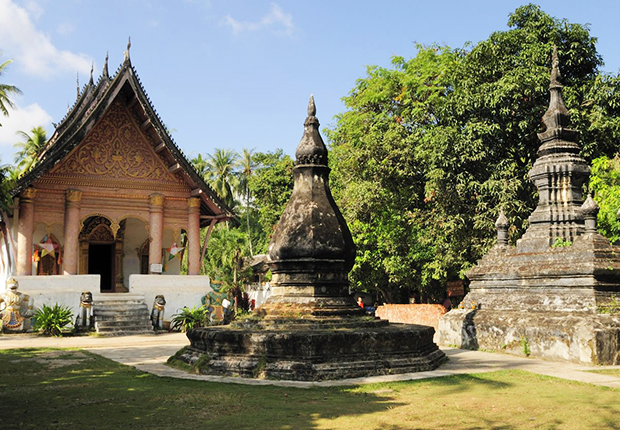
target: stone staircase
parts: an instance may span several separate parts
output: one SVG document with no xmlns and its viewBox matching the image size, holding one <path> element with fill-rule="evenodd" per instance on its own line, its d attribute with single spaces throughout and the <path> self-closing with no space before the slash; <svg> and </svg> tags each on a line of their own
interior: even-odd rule
<svg viewBox="0 0 620 430">
<path fill-rule="evenodd" d="M 105 335 L 124 335 L 147 334 L 153 334 L 153 328 L 151 324 L 149 310 L 143 295 L 124 293 L 107 293 L 95 295 L 93 303 L 94 307 L 95 327 L 97 333 Z"/>
</svg>

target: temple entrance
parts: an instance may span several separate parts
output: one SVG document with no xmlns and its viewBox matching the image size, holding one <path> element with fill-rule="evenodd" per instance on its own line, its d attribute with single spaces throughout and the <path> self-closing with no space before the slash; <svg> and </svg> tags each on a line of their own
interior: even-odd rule
<svg viewBox="0 0 620 430">
<path fill-rule="evenodd" d="M 114 285 L 113 281 L 114 277 L 114 244 L 89 244 L 89 248 L 88 252 L 89 256 L 88 263 L 88 274 L 100 274 L 100 288 L 101 292 L 110 292 L 114 291 Z"/>
<path fill-rule="evenodd" d="M 100 292 L 127 292 L 123 277 L 123 262 L 124 236 L 126 224 L 124 219 L 114 226 L 108 218 L 102 216 L 93 216 L 86 219 L 79 237 L 80 247 L 80 255 L 79 274 L 100 274 Z"/>
</svg>

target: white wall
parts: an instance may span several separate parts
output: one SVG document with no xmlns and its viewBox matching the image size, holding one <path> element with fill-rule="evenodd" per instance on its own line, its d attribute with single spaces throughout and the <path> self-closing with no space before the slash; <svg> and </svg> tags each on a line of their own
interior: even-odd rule
<svg viewBox="0 0 620 430">
<path fill-rule="evenodd" d="M 185 306 L 190 308 L 201 305 L 201 298 L 212 291 L 209 277 L 201 275 L 192 276 L 180 275 L 131 275 L 129 282 L 129 292 L 133 294 L 139 294 L 144 295 L 147 305 L 151 309 L 156 295 L 164 295 L 166 302 L 164 317 L 165 320 L 170 320 L 172 316 Z"/>
<path fill-rule="evenodd" d="M 71 308 L 75 316 L 79 310 L 80 296 L 83 291 L 91 291 L 96 299 L 100 289 L 100 275 L 59 275 L 57 276 L 15 276 L 19 284 L 18 291 L 29 295 L 34 302 L 34 307 L 39 308 L 45 305 L 52 306 L 56 304 L 67 306 Z"/>
<path fill-rule="evenodd" d="M 148 233 L 145 222 L 139 219 L 133 218 L 126 218 L 123 254 L 123 281 L 125 286 L 128 287 L 130 275 L 136 274 L 140 274 L 140 260 L 138 256 L 138 253 L 144 243 L 148 238 Z"/>
</svg>

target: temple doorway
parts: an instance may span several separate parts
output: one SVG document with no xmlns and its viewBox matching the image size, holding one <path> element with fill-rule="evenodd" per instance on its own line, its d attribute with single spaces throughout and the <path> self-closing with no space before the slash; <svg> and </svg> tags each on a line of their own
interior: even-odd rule
<svg viewBox="0 0 620 430">
<path fill-rule="evenodd" d="M 114 225 L 109 219 L 103 216 L 91 216 L 85 220 L 79 237 L 80 245 L 80 259 L 79 274 L 95 274 L 100 275 L 100 292 L 126 292 L 123 276 L 123 263 L 122 258 L 124 246 L 125 220 L 121 220 L 119 224 Z"/>
<path fill-rule="evenodd" d="M 90 243 L 88 252 L 89 256 L 88 261 L 88 274 L 100 274 L 100 292 L 114 292 L 114 286 L 113 282 L 114 276 L 114 244 L 98 244 Z"/>
</svg>

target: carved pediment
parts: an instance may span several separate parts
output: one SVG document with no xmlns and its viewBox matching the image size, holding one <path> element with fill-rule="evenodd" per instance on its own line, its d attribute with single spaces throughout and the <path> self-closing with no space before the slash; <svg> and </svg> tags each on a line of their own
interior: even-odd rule
<svg viewBox="0 0 620 430">
<path fill-rule="evenodd" d="M 167 166 L 153 148 L 153 144 L 147 136 L 142 132 L 125 107 L 117 100 L 110 107 L 104 116 L 93 128 L 84 140 L 62 161 L 50 171 L 49 176 L 64 177 L 97 178 L 103 181 L 154 181 L 178 185 L 183 183 L 181 176 L 170 173 Z"/>
</svg>

